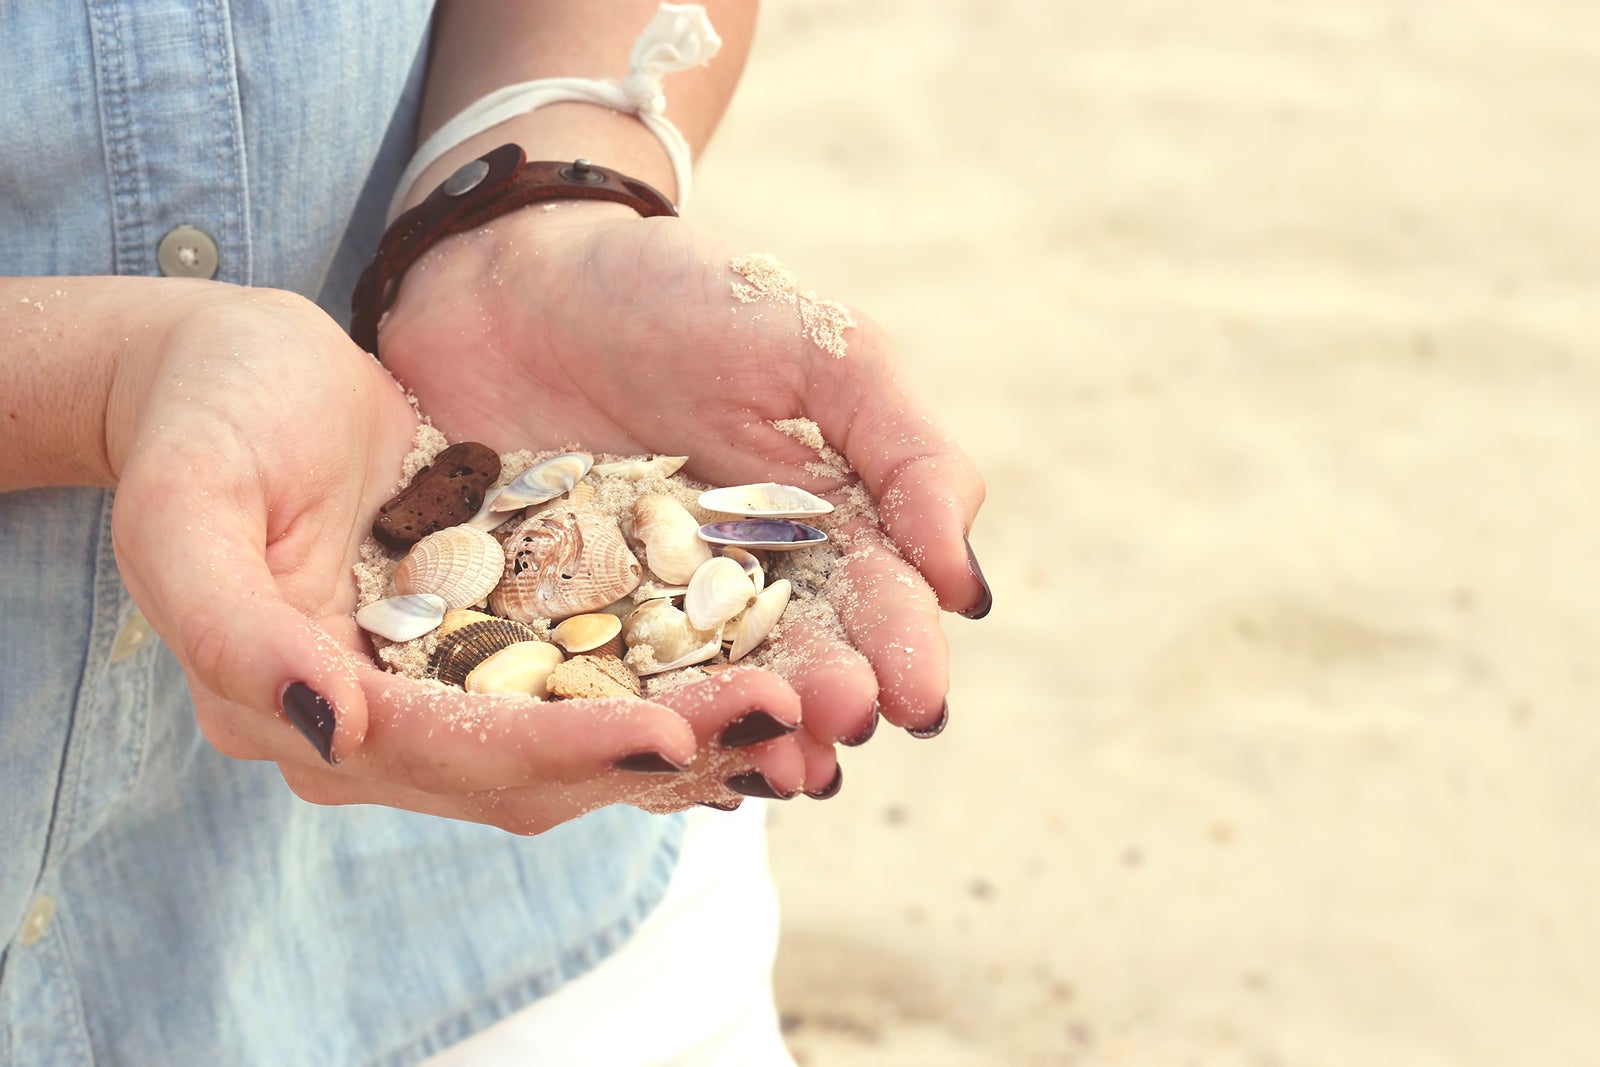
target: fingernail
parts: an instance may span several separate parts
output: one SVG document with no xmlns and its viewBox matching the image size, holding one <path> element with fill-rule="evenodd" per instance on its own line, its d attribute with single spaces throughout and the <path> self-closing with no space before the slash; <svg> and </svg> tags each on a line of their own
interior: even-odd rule
<svg viewBox="0 0 1600 1067">
<path fill-rule="evenodd" d="M 748 796 L 767 799 L 786 800 L 794 797 L 795 793 L 783 794 L 778 792 L 759 771 L 751 771 L 727 779 L 724 785 L 735 792 Z"/>
<path fill-rule="evenodd" d="M 842 766 L 836 766 L 836 771 L 829 784 L 820 791 L 815 793 L 807 791 L 808 796 L 816 800 L 824 800 L 829 799 L 838 794 L 842 787 L 843 776 L 842 771 Z"/>
<path fill-rule="evenodd" d="M 913 737 L 921 739 L 927 739 L 935 737 L 943 731 L 948 723 L 949 711 L 947 700 L 942 706 L 940 715 L 935 722 L 926 727 L 920 728 L 907 728 L 906 732 Z"/>
<path fill-rule="evenodd" d="M 842 740 L 838 743 L 851 747 L 856 747 L 864 744 L 873 737 L 876 731 L 880 717 L 880 704 L 875 701 L 871 709 L 869 721 L 863 730 L 853 737 Z"/>
<path fill-rule="evenodd" d="M 722 811 L 733 811 L 738 809 L 743 804 L 742 798 L 731 802 L 715 802 L 701 801 L 695 802 L 700 806 Z"/>
<path fill-rule="evenodd" d="M 680 773 L 686 770 L 688 766 L 678 764 L 659 752 L 652 750 L 645 750 L 616 760 L 612 765 L 615 770 L 637 773 L 655 774 Z"/>
<path fill-rule="evenodd" d="M 982 591 L 979 599 L 973 606 L 959 612 L 963 617 L 974 620 L 983 618 L 990 612 L 992 605 L 992 593 L 968 540 L 965 541 L 971 574 L 979 582 Z"/>
<path fill-rule="evenodd" d="M 288 685 L 283 692 L 281 703 L 284 713 L 305 738 L 314 746 L 321 757 L 332 766 L 335 762 L 331 754 L 331 746 L 336 726 L 336 720 L 333 707 L 326 699 L 305 683 L 296 681 Z"/>
<path fill-rule="evenodd" d="M 725 748 L 745 747 L 781 737 L 793 732 L 799 724 L 785 723 L 763 710 L 753 709 L 725 727 L 718 739 L 721 746 Z"/>
</svg>

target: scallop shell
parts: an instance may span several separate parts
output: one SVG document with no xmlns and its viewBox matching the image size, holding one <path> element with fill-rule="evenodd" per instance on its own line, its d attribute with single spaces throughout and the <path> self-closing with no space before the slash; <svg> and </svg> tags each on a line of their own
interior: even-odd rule
<svg viewBox="0 0 1600 1067">
<path fill-rule="evenodd" d="M 717 554 L 737 561 L 751 581 L 756 593 L 760 594 L 765 585 L 765 571 L 762 561 L 755 553 L 736 546 L 724 545 Z"/>
<path fill-rule="evenodd" d="M 723 624 L 746 609 L 757 598 L 753 584 L 737 560 L 725 557 L 717 557 L 709 560 L 696 570 L 684 598 L 684 610 L 692 626 L 700 630 L 710 631 L 720 629 Z"/>
<path fill-rule="evenodd" d="M 430 592 L 395 596 L 374 601 L 359 609 L 354 616 L 357 624 L 369 632 L 396 642 L 404 642 L 424 635 L 435 629 L 442 621 L 447 608 L 444 599 Z"/>
<path fill-rule="evenodd" d="M 563 510 L 534 515 L 524 521 L 505 543 L 503 578 L 489 599 L 493 612 L 525 623 L 537 618 L 561 619 L 571 615 L 598 610 L 628 594 L 639 584 L 643 569 L 631 552 L 615 519 L 590 511 Z"/>
<path fill-rule="evenodd" d="M 621 618 L 612 614 L 599 612 L 576 615 L 565 620 L 552 629 L 549 639 L 570 655 L 587 654 L 621 656 Z"/>
<path fill-rule="evenodd" d="M 594 465 L 591 473 L 604 477 L 615 477 L 630 481 L 637 481 L 653 475 L 667 477 L 677 472 L 689 459 L 685 456 L 657 456 L 650 458 L 638 458 Z"/>
<path fill-rule="evenodd" d="M 786 579 L 779 578 L 757 596 L 754 603 L 728 625 L 724 632 L 724 641 L 731 635 L 732 646 L 729 652 L 729 663 L 737 662 L 763 641 L 777 623 L 788 603 L 791 595 L 791 583 Z"/>
<path fill-rule="evenodd" d="M 685 507 L 672 497 L 659 494 L 646 494 L 637 500 L 634 507 L 634 536 L 644 544 L 646 562 L 652 574 L 663 583 L 675 585 L 688 583 L 698 567 L 712 558 L 711 548 L 698 537 L 698 523 Z"/>
<path fill-rule="evenodd" d="M 571 490 L 589 471 L 592 465 L 592 457 L 586 453 L 574 452 L 559 455 L 536 464 L 507 484 L 491 505 L 493 512 L 508 512 L 553 499 Z"/>
<path fill-rule="evenodd" d="M 565 499 L 567 503 L 573 506 L 581 506 L 591 503 L 597 494 L 597 489 L 592 483 L 581 481 L 573 486 L 567 494 Z"/>
<path fill-rule="evenodd" d="M 480 663 L 503 648 L 516 643 L 538 641 L 538 635 L 527 626 L 511 620 L 487 616 L 482 620 L 472 621 L 441 636 L 428 663 L 427 676 L 455 686 L 464 687 L 467 677 Z"/>
<path fill-rule="evenodd" d="M 471 693 L 511 693 L 526 694 L 542 698 L 549 695 L 548 682 L 551 675 L 565 660 L 561 650 L 552 644 L 541 641 L 521 641 L 510 644 L 488 656 L 467 675 L 464 688 Z"/>
<path fill-rule="evenodd" d="M 753 518 L 779 518 L 813 516 L 831 513 L 835 509 L 832 504 L 798 487 L 781 483 L 767 482 L 711 489 L 701 494 L 698 500 L 701 506 L 711 511 Z"/>
<path fill-rule="evenodd" d="M 721 645 L 719 632 L 696 630 L 683 611 L 673 606 L 668 599 L 656 599 L 640 605 L 623 622 L 623 638 L 630 651 L 625 661 L 638 675 L 645 676 L 696 664 L 713 658 L 719 653 Z"/>
<path fill-rule="evenodd" d="M 400 594 L 432 593 L 444 599 L 448 609 L 464 608 L 482 602 L 497 585 L 504 570 L 504 556 L 499 544 L 489 533 L 466 526 L 457 526 L 438 531 L 423 538 L 405 555 L 391 577 L 395 591 Z"/>
<path fill-rule="evenodd" d="M 698 536 L 709 543 L 720 545 L 733 545 L 747 549 L 765 549 L 775 551 L 784 551 L 813 546 L 828 541 L 828 535 L 820 529 L 787 519 L 742 519 L 709 523 L 699 527 Z"/>
</svg>

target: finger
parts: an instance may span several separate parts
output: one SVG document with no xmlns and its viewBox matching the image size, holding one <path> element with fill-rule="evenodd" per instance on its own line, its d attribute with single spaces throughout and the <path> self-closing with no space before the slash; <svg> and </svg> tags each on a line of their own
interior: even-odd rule
<svg viewBox="0 0 1600 1067">
<path fill-rule="evenodd" d="M 813 799 L 823 800 L 832 798 L 842 789 L 843 775 L 834 747 L 818 740 L 809 734 L 803 733 L 797 737 L 797 744 L 805 765 L 805 794 Z"/>
<path fill-rule="evenodd" d="M 771 672 L 748 667 L 734 667 L 655 695 L 655 699 L 673 708 L 694 726 L 702 747 L 692 775 L 676 786 L 680 795 L 697 801 L 705 799 L 703 788 L 724 786 L 741 795 L 785 798 L 796 795 L 805 785 L 805 764 L 795 740 L 803 720 L 800 696 L 785 681 Z"/>
<path fill-rule="evenodd" d="M 876 721 L 879 683 L 867 658 L 844 641 L 843 634 L 803 618 L 785 622 L 780 633 L 768 639 L 769 648 L 763 647 L 760 663 L 784 678 L 802 698 L 804 732 L 821 744 L 842 742 L 858 744 L 865 740 Z M 815 786 L 808 774 L 808 788 Z"/>
</svg>

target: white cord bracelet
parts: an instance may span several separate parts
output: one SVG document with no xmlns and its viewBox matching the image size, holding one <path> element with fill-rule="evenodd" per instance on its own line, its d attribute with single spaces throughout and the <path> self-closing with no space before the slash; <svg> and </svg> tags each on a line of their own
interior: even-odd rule
<svg viewBox="0 0 1600 1067">
<path fill-rule="evenodd" d="M 663 3 L 636 41 L 630 55 L 630 72 L 625 78 L 601 80 L 568 77 L 544 79 L 505 86 L 482 97 L 449 120 L 420 146 L 399 180 L 388 213 L 393 220 L 406 193 L 424 170 L 455 146 L 493 126 L 546 105 L 563 102 L 587 102 L 636 115 L 660 141 L 671 163 L 677 188 L 676 203 L 681 208 L 688 200 L 691 182 L 692 152 L 681 132 L 664 116 L 666 101 L 661 82 L 662 75 L 706 64 L 722 46 L 703 6 Z"/>
</svg>

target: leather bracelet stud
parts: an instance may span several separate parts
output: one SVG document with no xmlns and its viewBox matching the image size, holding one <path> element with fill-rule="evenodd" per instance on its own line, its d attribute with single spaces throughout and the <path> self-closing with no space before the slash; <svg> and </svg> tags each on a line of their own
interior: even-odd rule
<svg viewBox="0 0 1600 1067">
<path fill-rule="evenodd" d="M 572 162 L 528 161 L 522 147 L 508 143 L 460 167 L 420 203 L 397 218 L 384 233 L 375 256 L 359 278 L 352 301 L 351 337 L 365 350 L 378 356 L 378 323 L 392 302 L 402 275 L 428 249 L 444 237 L 477 228 L 506 213 L 534 203 L 566 199 L 604 200 L 625 204 L 644 217 L 676 215 L 676 209 L 666 197 L 650 185 L 580 158 Z"/>
</svg>

